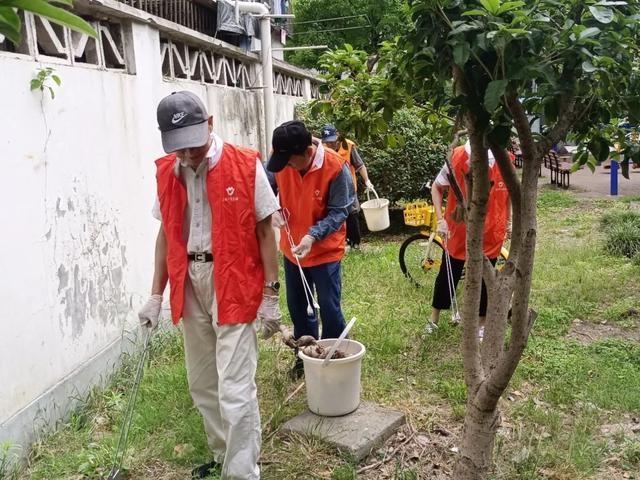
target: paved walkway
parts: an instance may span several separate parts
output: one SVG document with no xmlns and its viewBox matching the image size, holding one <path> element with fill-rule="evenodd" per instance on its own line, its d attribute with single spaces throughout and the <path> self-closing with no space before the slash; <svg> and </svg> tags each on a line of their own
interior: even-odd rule
<svg viewBox="0 0 640 480">
<path fill-rule="evenodd" d="M 582 196 L 591 198 L 604 197 L 608 197 L 610 193 L 610 170 L 602 167 L 604 166 L 598 166 L 593 174 L 589 168 L 585 167 L 578 171 L 571 174 L 570 190 Z M 618 196 L 640 196 L 640 169 L 636 169 L 630 168 L 630 179 L 625 179 L 619 171 L 618 175 Z M 540 179 L 539 185 L 550 184 L 549 170 L 543 167 L 543 178 Z"/>
</svg>

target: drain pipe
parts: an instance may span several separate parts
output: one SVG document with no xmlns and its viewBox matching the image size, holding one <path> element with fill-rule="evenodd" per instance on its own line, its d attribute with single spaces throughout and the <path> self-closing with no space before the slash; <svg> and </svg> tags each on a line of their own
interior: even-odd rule
<svg viewBox="0 0 640 480">
<path fill-rule="evenodd" d="M 255 14 L 260 20 L 261 59 L 262 69 L 263 97 L 264 108 L 265 128 L 263 143 L 263 157 L 266 162 L 270 149 L 272 133 L 274 129 L 274 118 L 275 106 L 273 83 L 273 71 L 270 14 L 268 7 L 261 3 L 255 2 L 240 1 L 236 0 L 235 5 L 237 16 L 239 12 Z"/>
</svg>

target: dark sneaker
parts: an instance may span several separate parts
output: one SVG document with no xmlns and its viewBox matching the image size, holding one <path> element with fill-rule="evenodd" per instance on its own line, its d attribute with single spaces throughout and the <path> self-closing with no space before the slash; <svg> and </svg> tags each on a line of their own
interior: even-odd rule
<svg viewBox="0 0 640 480">
<path fill-rule="evenodd" d="M 294 365 L 289 372 L 289 377 L 294 381 L 299 379 L 303 377 L 304 375 L 304 366 L 303 362 L 300 358 L 296 357 Z"/>
<path fill-rule="evenodd" d="M 220 473 L 221 468 L 221 464 L 213 460 L 212 462 L 205 464 L 199 466 L 192 470 L 191 474 L 193 480 L 200 479 L 204 479 L 208 477 L 213 474 Z"/>
</svg>

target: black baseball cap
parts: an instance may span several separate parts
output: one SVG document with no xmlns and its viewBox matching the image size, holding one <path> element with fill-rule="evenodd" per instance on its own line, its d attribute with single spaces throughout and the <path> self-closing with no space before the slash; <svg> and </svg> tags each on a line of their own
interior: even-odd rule
<svg viewBox="0 0 640 480">
<path fill-rule="evenodd" d="M 208 115 L 205 105 L 199 97 L 190 91 L 179 91 L 171 94 L 161 100 L 157 109 L 157 119 L 165 152 L 169 153 L 188 148 L 200 147 L 206 144 L 209 138 Z"/>
<path fill-rule="evenodd" d="M 275 129 L 273 133 L 272 142 L 273 152 L 267 164 L 267 169 L 272 172 L 278 172 L 285 168 L 291 156 L 297 154 L 302 154 L 312 143 L 312 138 L 311 134 L 307 129 L 304 123 L 300 121 L 290 121 L 284 123 Z"/>
</svg>

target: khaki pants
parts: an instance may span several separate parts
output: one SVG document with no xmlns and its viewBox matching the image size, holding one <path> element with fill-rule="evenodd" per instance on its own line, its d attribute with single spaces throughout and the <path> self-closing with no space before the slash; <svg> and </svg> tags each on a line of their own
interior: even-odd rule
<svg viewBox="0 0 640 480">
<path fill-rule="evenodd" d="M 213 285 L 213 263 L 189 262 L 188 278 L 185 283 L 184 338 L 187 373 L 190 392 L 195 405 L 203 416 L 206 435 L 215 460 L 223 465 L 222 480 L 252 480 L 261 478 L 257 462 L 260 454 L 261 432 L 255 377 L 257 362 L 257 323 L 219 326 L 217 322 L 217 309 Z"/>
</svg>

